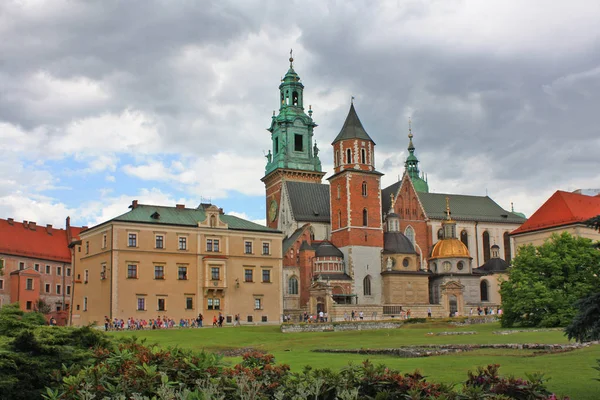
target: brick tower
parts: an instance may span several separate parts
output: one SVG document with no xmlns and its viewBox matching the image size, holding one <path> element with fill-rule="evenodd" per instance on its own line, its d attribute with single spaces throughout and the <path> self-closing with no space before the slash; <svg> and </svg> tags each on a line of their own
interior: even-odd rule
<svg viewBox="0 0 600 400">
<path fill-rule="evenodd" d="M 293 67 L 293 59 L 290 51 L 290 66 L 279 87 L 280 95 L 280 106 L 278 115 L 273 112 L 271 124 L 268 130 L 271 134 L 272 148 L 266 156 L 267 160 L 265 175 L 261 180 L 265 183 L 266 197 L 266 210 L 267 226 L 280 230 L 279 221 L 282 185 L 285 180 L 321 183 L 322 178 L 325 174 L 321 169 L 317 145 L 313 141 L 313 131 L 316 126 L 312 118 L 312 110 L 309 105 L 308 115 L 304 110 L 303 103 L 303 91 L 304 87 Z"/>
<path fill-rule="evenodd" d="M 360 304 L 379 304 L 381 297 L 381 253 L 383 246 L 383 232 L 381 216 L 381 200 L 380 179 L 383 174 L 375 170 L 374 157 L 374 143 L 365 130 L 352 104 L 342 129 L 333 142 L 334 160 L 334 175 L 329 178 L 330 184 L 332 243 L 340 249 L 344 255 L 347 273 L 353 277 L 355 293 Z"/>
</svg>

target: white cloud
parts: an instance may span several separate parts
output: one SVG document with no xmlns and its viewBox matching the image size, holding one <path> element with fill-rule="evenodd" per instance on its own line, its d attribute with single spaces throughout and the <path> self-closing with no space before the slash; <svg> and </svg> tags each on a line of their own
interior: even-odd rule
<svg viewBox="0 0 600 400">
<path fill-rule="evenodd" d="M 245 212 L 240 212 L 232 211 L 227 213 L 229 215 L 235 216 L 255 223 L 264 226 L 266 226 L 266 219 L 253 219 L 248 216 Z"/>
</svg>

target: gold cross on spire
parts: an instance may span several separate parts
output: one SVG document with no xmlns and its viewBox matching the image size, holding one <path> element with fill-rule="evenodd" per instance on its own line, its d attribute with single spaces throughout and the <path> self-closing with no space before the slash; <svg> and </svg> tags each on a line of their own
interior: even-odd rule
<svg viewBox="0 0 600 400">
<path fill-rule="evenodd" d="M 451 219 L 450 215 L 451 213 L 450 211 L 449 198 L 450 197 L 446 196 L 446 208 L 447 220 L 449 220 Z"/>
</svg>

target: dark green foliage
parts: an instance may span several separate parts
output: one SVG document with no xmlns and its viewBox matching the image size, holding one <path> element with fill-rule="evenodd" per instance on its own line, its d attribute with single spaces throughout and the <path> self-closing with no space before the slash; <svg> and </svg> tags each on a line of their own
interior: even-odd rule
<svg viewBox="0 0 600 400">
<path fill-rule="evenodd" d="M 404 321 L 404 323 L 408 324 L 412 324 L 423 323 L 427 322 L 427 319 L 425 318 L 409 318 Z"/>
<path fill-rule="evenodd" d="M 577 304 L 578 308 L 578 312 L 569 326 L 564 330 L 570 339 L 574 339 L 581 342 L 596 340 L 600 340 L 600 292 L 598 292 L 580 300 Z"/>
<path fill-rule="evenodd" d="M 42 299 L 39 299 L 36 303 L 34 307 L 35 311 L 42 314 L 46 315 L 51 313 L 52 309 L 52 307 Z"/>
<path fill-rule="evenodd" d="M 590 219 L 586 221 L 586 224 L 594 229 L 598 230 L 600 233 L 600 215 L 597 216 Z"/>
<path fill-rule="evenodd" d="M 593 245 L 591 240 L 564 233 L 560 235 L 555 234 L 541 246 L 536 247 L 529 245 L 519 248 L 518 254 L 513 260 L 513 265 L 509 272 L 509 279 L 501 284 L 502 306 L 503 310 L 502 325 L 508 327 L 515 325 L 548 327 L 565 326 L 570 323 L 577 313 L 576 304 L 578 300 L 591 294 L 600 287 L 600 253 Z"/>
<path fill-rule="evenodd" d="M 0 309 L 0 399 L 10 399 L 14 400 L 39 398 L 46 387 L 56 387 L 61 381 L 60 371 L 63 365 L 81 367 L 91 363 L 93 354 L 91 348 L 99 346 L 105 347 L 110 346 L 110 342 L 103 334 L 88 327 L 79 329 L 71 328 L 62 328 L 46 326 L 44 316 L 38 313 L 25 313 L 13 305 L 7 305 Z"/>
</svg>

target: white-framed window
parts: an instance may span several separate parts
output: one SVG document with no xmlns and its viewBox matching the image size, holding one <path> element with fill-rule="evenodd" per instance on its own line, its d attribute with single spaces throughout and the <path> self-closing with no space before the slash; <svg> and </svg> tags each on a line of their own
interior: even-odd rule
<svg viewBox="0 0 600 400">
<path fill-rule="evenodd" d="M 104 250 L 107 246 L 107 235 L 105 234 L 103 234 L 102 243 L 102 247 Z"/>
<path fill-rule="evenodd" d="M 143 297 L 138 297 L 137 300 L 137 311 L 145 311 L 146 309 L 146 305 L 145 298 Z"/>
<path fill-rule="evenodd" d="M 128 247 L 137 247 L 137 234 L 135 233 L 128 233 Z"/>
<path fill-rule="evenodd" d="M 366 296 L 371 296 L 372 292 L 371 291 L 371 278 L 370 276 L 366 276 L 363 280 L 363 294 Z"/>
<path fill-rule="evenodd" d="M 61 294 L 62 286 L 59 284 L 57 284 L 56 287 L 56 294 L 60 295 Z"/>
<path fill-rule="evenodd" d="M 51 267 L 50 265 L 46 265 L 45 268 L 45 273 L 47 274 L 51 274 Z M 36 270 L 39 270 L 39 266 L 38 264 L 38 269 Z"/>
<path fill-rule="evenodd" d="M 299 291 L 298 289 L 299 289 L 298 281 L 297 277 L 293 276 L 289 278 L 288 283 L 288 294 L 291 295 L 297 295 Z"/>
<path fill-rule="evenodd" d="M 362 186 L 362 195 L 363 197 L 367 197 L 367 182 L 365 181 L 363 181 Z M 364 152 L 364 149 L 363 150 Z"/>
<path fill-rule="evenodd" d="M 127 278 L 130 279 L 137 279 L 138 276 L 137 271 L 137 265 L 135 264 L 130 264 L 128 265 L 127 274 Z"/>
<path fill-rule="evenodd" d="M 86 241 L 85 244 L 85 253 L 88 254 L 89 254 L 89 241 Z"/>
<path fill-rule="evenodd" d="M 49 284 L 45 284 L 45 293 L 50 293 L 51 291 L 51 285 Z"/>
<path fill-rule="evenodd" d="M 160 265 L 162 266 L 155 266 L 155 279 L 156 279 L 160 280 L 165 279 L 164 270 L 164 266 Z"/>
<path fill-rule="evenodd" d="M 193 308 L 193 298 L 191 297 L 186 297 L 186 310 L 192 310 Z"/>
<path fill-rule="evenodd" d="M 245 254 L 252 254 L 253 252 L 253 245 L 252 241 L 246 241 L 244 242 Z"/>
<path fill-rule="evenodd" d="M 164 249 L 164 235 L 160 234 L 155 236 L 155 248 L 158 249 Z"/>
<path fill-rule="evenodd" d="M 187 250 L 187 237 L 184 236 L 180 236 L 178 239 L 178 249 L 181 250 Z"/>
<path fill-rule="evenodd" d="M 158 298 L 157 301 L 157 311 L 166 311 L 166 299 L 164 298 Z"/>
<path fill-rule="evenodd" d="M 262 299 L 260 298 L 256 298 L 254 299 L 255 303 L 255 309 L 258 310 L 262 309 Z"/>
<path fill-rule="evenodd" d="M 188 268 L 185 266 L 178 266 L 178 280 L 187 280 L 188 278 L 187 272 Z"/>
<path fill-rule="evenodd" d="M 57 271 L 56 274 L 58 276 L 62 276 L 62 267 L 58 266 L 56 270 Z"/>
<path fill-rule="evenodd" d="M 89 271 L 87 268 L 84 272 L 84 283 L 87 283 L 89 280 Z"/>
<path fill-rule="evenodd" d="M 71 285 L 67 285 L 66 288 L 66 295 L 71 295 Z"/>
<path fill-rule="evenodd" d="M 88 309 L 88 299 L 87 297 L 83 297 L 83 311 L 87 311 Z"/>
<path fill-rule="evenodd" d="M 263 269 L 262 272 L 262 282 L 265 283 L 270 283 L 271 281 L 271 270 L 269 269 Z"/>
<path fill-rule="evenodd" d="M 268 242 L 263 242 L 262 247 L 262 254 L 265 255 L 270 255 L 270 243 Z"/>
<path fill-rule="evenodd" d="M 26 285 L 25 289 L 28 290 L 34 290 L 34 284 L 33 279 L 29 278 L 28 277 L 26 281 Z"/>
<path fill-rule="evenodd" d="M 71 268 L 66 268 L 66 276 L 71 276 Z"/>
</svg>

